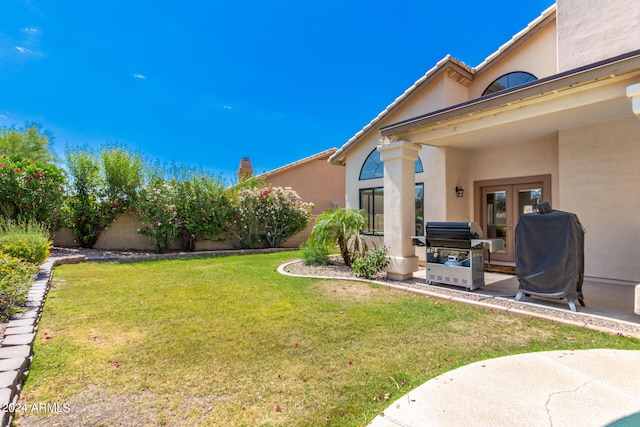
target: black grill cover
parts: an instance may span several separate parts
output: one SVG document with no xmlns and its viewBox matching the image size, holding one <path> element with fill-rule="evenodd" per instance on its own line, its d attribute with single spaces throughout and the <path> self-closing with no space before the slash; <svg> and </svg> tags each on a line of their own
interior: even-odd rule
<svg viewBox="0 0 640 427">
<path fill-rule="evenodd" d="M 582 289 L 584 269 L 584 229 L 575 214 L 561 211 L 552 211 L 548 213 L 538 213 L 524 214 L 520 216 L 515 232 L 515 248 L 517 277 L 519 281 L 519 291 L 528 294 L 558 298 L 577 298 L 582 301 Z"/>
</svg>

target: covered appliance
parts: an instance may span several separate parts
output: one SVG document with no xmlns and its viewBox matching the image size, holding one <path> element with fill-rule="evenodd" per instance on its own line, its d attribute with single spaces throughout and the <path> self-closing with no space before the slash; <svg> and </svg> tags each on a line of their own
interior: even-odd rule
<svg viewBox="0 0 640 427">
<path fill-rule="evenodd" d="M 526 214 L 520 216 L 515 232 L 515 250 L 517 277 L 519 282 L 518 292 L 515 299 L 519 301 L 523 295 L 529 295 L 561 299 L 566 298 L 572 311 L 576 311 L 575 298 L 584 306 L 582 290 L 584 271 L 584 239 L 585 231 L 575 214 L 567 212 L 552 210 L 547 205 L 538 212 Z"/>
<path fill-rule="evenodd" d="M 426 279 L 428 283 L 434 282 L 463 287 L 473 290 L 484 286 L 484 250 L 481 243 L 477 239 L 482 239 L 482 228 L 475 222 L 428 222 L 425 228 L 426 254 Z"/>
</svg>

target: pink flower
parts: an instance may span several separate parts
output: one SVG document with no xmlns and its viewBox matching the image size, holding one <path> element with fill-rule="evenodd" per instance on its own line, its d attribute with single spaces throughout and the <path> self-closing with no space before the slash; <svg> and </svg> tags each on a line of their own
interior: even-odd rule
<svg viewBox="0 0 640 427">
<path fill-rule="evenodd" d="M 275 411 L 280 412 L 282 411 L 282 409 L 280 405 L 276 405 L 275 407 Z"/>
<path fill-rule="evenodd" d="M 37 173 L 34 177 L 36 178 L 34 179 L 39 179 L 43 177 L 43 174 L 41 173 Z"/>
<path fill-rule="evenodd" d="M 296 349 L 299 345 L 300 344 L 296 342 L 294 345 L 295 348 L 296 346 Z"/>
<path fill-rule="evenodd" d="M 119 361 L 118 363 L 117 361 L 113 363 L 113 366 L 117 368 L 120 366 Z"/>
<path fill-rule="evenodd" d="M 350 360 L 348 362 L 349 367 L 350 366 L 354 363 Z"/>
</svg>

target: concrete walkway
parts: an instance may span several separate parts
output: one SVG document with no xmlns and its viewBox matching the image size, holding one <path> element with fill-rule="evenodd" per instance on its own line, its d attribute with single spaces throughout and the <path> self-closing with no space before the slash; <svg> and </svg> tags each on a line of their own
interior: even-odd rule
<svg viewBox="0 0 640 427">
<path fill-rule="evenodd" d="M 606 350 L 581 350 L 532 353 L 496 358 L 467 365 L 434 378 L 395 401 L 371 423 L 370 427 L 467 426 L 548 426 L 552 427 L 572 426 L 640 426 L 640 351 Z"/>
</svg>

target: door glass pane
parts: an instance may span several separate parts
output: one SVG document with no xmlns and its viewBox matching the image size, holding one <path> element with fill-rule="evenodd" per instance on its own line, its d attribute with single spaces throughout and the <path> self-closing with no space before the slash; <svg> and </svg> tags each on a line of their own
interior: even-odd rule
<svg viewBox="0 0 640 427">
<path fill-rule="evenodd" d="M 533 188 L 531 189 L 523 189 L 519 190 L 518 195 L 518 203 L 519 215 L 537 212 L 537 205 L 541 202 L 542 188 Z"/>
<path fill-rule="evenodd" d="M 416 184 L 415 189 L 415 216 L 416 228 L 415 235 L 420 236 L 424 235 L 424 184 Z"/>
<path fill-rule="evenodd" d="M 373 190 L 371 189 L 367 189 L 363 190 L 360 190 L 360 207 L 365 213 L 365 226 L 364 231 L 367 232 L 372 231 L 373 215 L 372 208 L 373 202 L 372 204 Z"/>
<path fill-rule="evenodd" d="M 384 192 L 382 187 L 380 188 L 375 188 L 373 196 L 373 227 L 372 231 L 375 233 L 383 233 L 384 229 Z"/>
<path fill-rule="evenodd" d="M 507 222 L 507 206 L 506 202 L 507 192 L 505 191 L 486 192 L 486 204 L 487 210 L 486 214 L 487 222 L 486 226 L 487 232 L 487 238 L 502 238 L 504 242 L 504 250 L 498 252 L 505 253 L 507 248 L 506 230 Z"/>
</svg>

